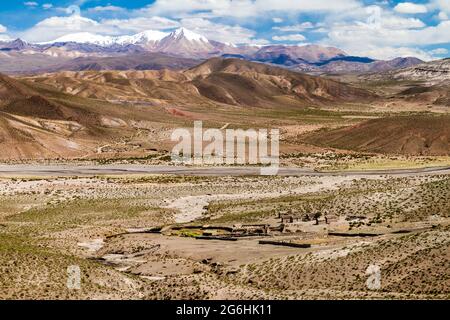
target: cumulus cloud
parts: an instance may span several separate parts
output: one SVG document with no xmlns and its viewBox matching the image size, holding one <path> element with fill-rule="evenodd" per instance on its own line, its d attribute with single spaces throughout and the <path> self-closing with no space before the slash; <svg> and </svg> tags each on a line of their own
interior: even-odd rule
<svg viewBox="0 0 450 320">
<path fill-rule="evenodd" d="M 389 16 L 382 18 L 380 21 L 381 25 L 383 28 L 400 29 L 416 29 L 425 27 L 426 25 L 424 22 L 419 19 L 413 18 L 404 18 L 393 16 Z"/>
<path fill-rule="evenodd" d="M 394 29 L 385 25 L 373 26 L 364 23 L 360 23 L 337 26 L 328 34 L 329 39 L 336 44 L 346 45 L 355 43 L 359 45 L 364 44 L 401 46 L 422 46 L 426 45 L 450 43 L 450 21 L 444 21 L 436 26 L 432 26 L 419 29 L 403 28 Z"/>
<path fill-rule="evenodd" d="M 37 2 L 31 1 L 27 1 L 29 2 L 24 2 L 24 5 L 30 7 L 35 7 L 39 5 Z"/>
<path fill-rule="evenodd" d="M 151 13 L 160 14 L 184 14 L 196 12 L 209 12 L 210 16 L 231 17 L 244 17 L 255 16 L 271 12 L 342 12 L 360 7 L 362 6 L 359 0 L 294 0 L 280 0 L 276 1 L 270 0 L 241 0 L 237 1 L 229 0 L 193 0 L 189 1 L 181 0 L 156 0 L 153 4 L 149 5 L 145 10 Z"/>
<path fill-rule="evenodd" d="M 416 4 L 409 2 L 405 2 L 403 3 L 399 3 L 394 9 L 396 12 L 408 14 L 413 14 L 424 13 L 428 12 L 427 7 L 424 5 Z"/>
<path fill-rule="evenodd" d="M 97 21 L 80 15 L 76 13 L 69 16 L 57 16 L 48 18 L 41 21 L 34 26 L 19 35 L 24 39 L 31 42 L 43 42 L 50 41 L 71 33 L 86 32 L 95 33 L 103 35 L 119 35 L 137 33 L 142 31 L 151 29 L 156 30 L 174 29 L 180 26 L 180 22 L 166 18 L 154 16 L 149 18 L 141 17 L 126 19 L 104 19 Z"/>
<path fill-rule="evenodd" d="M 7 32 L 7 28 L 4 26 L 0 24 L 0 33 L 6 33 Z"/>
<path fill-rule="evenodd" d="M 42 5 L 42 8 L 46 10 L 47 10 L 53 7 L 53 5 L 49 3 L 46 3 Z"/>
<path fill-rule="evenodd" d="M 441 20 L 449 20 L 449 17 L 447 13 L 442 11 L 440 13 L 439 11 L 438 18 Z"/>
<path fill-rule="evenodd" d="M 295 42 L 293 41 L 300 42 L 306 40 L 306 38 L 301 34 L 293 34 L 289 35 L 279 36 L 274 36 L 271 38 L 275 41 L 284 41 Z"/>
<path fill-rule="evenodd" d="M 307 29 L 310 29 L 314 27 L 314 25 L 310 22 L 302 22 L 304 23 L 293 25 L 288 26 L 284 26 L 278 27 L 280 26 L 276 26 L 271 29 L 276 30 L 283 32 L 301 32 Z"/>
<path fill-rule="evenodd" d="M 117 32 L 112 28 L 106 28 L 96 21 L 88 18 L 77 15 L 71 15 L 73 16 L 57 17 L 57 16 L 45 19 L 41 21 L 31 28 L 22 33 L 21 37 L 30 42 L 43 42 L 53 40 L 70 33 L 83 32 L 93 32 L 109 34 L 114 34 Z"/>
<path fill-rule="evenodd" d="M 414 18 L 406 18 L 397 15 L 393 12 L 379 7 L 377 15 L 357 20 L 341 21 L 337 21 L 330 25 L 328 36 L 321 41 L 321 43 L 338 47 L 355 55 L 366 55 L 375 58 L 382 59 L 391 58 L 395 56 L 416 56 L 425 60 L 429 60 L 433 58 L 431 53 L 422 48 L 431 45 L 446 44 L 450 43 L 450 21 L 442 21 L 434 26 L 428 26 L 421 20 Z"/>
<path fill-rule="evenodd" d="M 248 44 L 267 44 L 267 40 L 255 38 L 255 31 L 236 25 L 231 25 L 216 23 L 204 18 L 186 18 L 179 20 L 175 20 L 163 17 L 156 16 L 148 17 L 138 17 L 126 19 L 102 19 L 98 21 L 76 14 L 69 16 L 46 18 L 21 34 L 21 37 L 30 42 L 43 42 L 50 41 L 71 33 L 88 32 L 104 35 L 120 35 L 137 33 L 146 30 L 165 30 L 177 28 L 181 26 L 188 28 L 205 36 L 209 39 L 227 43 Z"/>
<path fill-rule="evenodd" d="M 443 56 L 448 54 L 450 52 L 447 49 L 443 48 L 439 48 L 429 51 L 430 54 L 438 56 Z"/>
<path fill-rule="evenodd" d="M 450 43 L 450 21 L 441 21 L 438 25 L 432 26 L 427 26 L 424 22 L 419 19 L 400 16 L 389 10 L 374 5 L 370 10 L 366 10 L 366 16 L 360 12 L 352 13 L 361 15 L 359 19 L 341 20 L 336 21 L 330 25 L 327 37 L 320 42 L 338 47 L 353 54 L 364 54 L 376 58 L 382 59 L 396 55 L 402 56 L 409 55 L 415 55 L 424 59 L 430 59 L 431 55 L 420 47 L 431 45 Z"/>
<path fill-rule="evenodd" d="M 416 57 L 425 61 L 433 60 L 433 56 L 429 53 L 419 48 L 403 47 L 381 46 L 374 46 L 370 45 L 346 47 L 346 50 L 354 55 L 371 57 L 371 58 L 383 60 L 390 60 L 399 57 Z"/>
<path fill-rule="evenodd" d="M 135 33 L 150 29 L 159 30 L 168 30 L 183 26 L 216 41 L 240 44 L 267 44 L 272 40 L 278 42 L 305 42 L 304 32 L 314 32 L 320 44 L 332 45 L 343 49 L 353 55 L 365 55 L 380 59 L 402 56 L 414 55 L 424 59 L 429 59 L 438 54 L 435 50 L 428 51 L 422 48 L 450 43 L 450 20 L 450 0 L 429 0 L 428 4 L 422 5 L 404 1 L 395 6 L 390 2 L 377 1 L 377 5 L 365 6 L 363 0 L 202 0 L 157 0 L 141 9 L 128 9 L 115 6 L 111 4 L 85 9 L 95 20 L 82 16 L 78 10 L 69 10 L 69 16 L 47 18 L 19 35 L 28 41 L 41 42 L 53 40 L 69 33 L 80 32 L 90 32 L 105 35 L 119 35 Z M 427 25 L 419 18 L 406 15 L 431 12 L 437 25 Z M 260 24 L 266 26 L 272 22 L 272 33 L 259 28 Z M 302 22 L 301 18 L 306 16 L 313 20 Z M 113 20 L 108 14 L 119 12 Z M 268 37 L 268 33 L 273 38 L 263 39 L 261 35 Z"/>
<path fill-rule="evenodd" d="M 436 7 L 445 13 L 450 13 L 450 1 L 446 0 L 434 0 L 434 2 L 432 2 L 432 5 Z"/>
<path fill-rule="evenodd" d="M 256 39 L 255 36 L 256 32 L 252 30 L 242 27 L 238 25 L 227 25 L 213 22 L 207 19 L 201 18 L 185 18 L 180 21 L 181 25 L 186 28 L 203 35 L 207 37 L 208 39 L 226 43 L 245 44 L 265 44 L 269 41 L 261 39 Z"/>
<path fill-rule="evenodd" d="M 125 9 L 121 7 L 110 5 L 106 6 L 98 6 L 91 8 L 88 9 L 88 11 L 93 12 L 116 12 L 125 11 Z"/>
<path fill-rule="evenodd" d="M 140 17 L 127 19 L 104 19 L 100 21 L 100 25 L 113 27 L 118 29 L 125 33 L 132 32 L 139 32 L 150 29 L 157 30 L 163 30 L 176 28 L 180 26 L 179 22 L 174 20 L 162 17 L 155 16 L 148 18 L 144 17 Z"/>
</svg>

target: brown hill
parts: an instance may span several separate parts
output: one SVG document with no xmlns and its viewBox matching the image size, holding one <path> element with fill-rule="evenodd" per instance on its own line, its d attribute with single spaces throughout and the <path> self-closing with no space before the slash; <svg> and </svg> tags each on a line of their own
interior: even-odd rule
<svg viewBox="0 0 450 320">
<path fill-rule="evenodd" d="M 318 145 L 363 152 L 391 154 L 420 155 L 450 155 L 450 116 L 436 116 L 418 115 L 416 116 L 399 116 L 370 120 L 357 125 L 328 131 L 317 132 L 305 138 L 307 142 Z"/>
<path fill-rule="evenodd" d="M 41 96 L 37 95 L 28 98 L 18 99 L 11 102 L 0 109 L 5 112 L 18 115 L 36 117 L 45 119 L 64 120 L 64 113 L 63 108 L 60 104 L 53 103 Z"/>
<path fill-rule="evenodd" d="M 0 146 L 3 151 L 0 155 L 0 159 L 28 159 L 80 157 L 90 153 L 95 153 L 97 146 L 113 142 L 131 134 L 128 122 L 132 116 L 147 121 L 151 116 L 143 114 L 128 115 L 125 109 L 104 102 L 75 97 L 71 95 L 61 93 L 50 87 L 37 86 L 33 83 L 0 75 Z"/>
<path fill-rule="evenodd" d="M 295 59 L 300 59 L 305 60 L 309 62 L 317 62 L 322 61 L 341 56 L 345 56 L 347 54 L 345 52 L 337 48 L 331 47 L 325 47 L 317 45 L 293 46 L 274 45 L 270 46 L 266 46 L 261 48 L 257 53 L 251 57 L 258 60 L 263 58 L 264 60 L 278 57 L 281 55 L 285 55 Z"/>
<path fill-rule="evenodd" d="M 450 107 L 450 85 L 440 85 L 428 86 L 416 85 L 416 86 L 406 89 L 398 93 L 396 96 L 397 97 L 404 100 L 408 102 L 416 103 L 426 105 L 433 105 Z"/>
<path fill-rule="evenodd" d="M 284 69 L 237 59 L 224 59 L 214 58 L 184 72 L 178 72 L 165 70 L 155 71 L 136 71 L 68 72 L 52 74 L 30 78 L 34 82 L 49 85 L 68 93 L 84 97 L 113 101 L 144 102 L 159 105 L 196 105 L 201 104 L 214 105 L 218 103 L 236 106 L 257 107 L 271 107 L 317 105 L 341 102 L 365 101 L 375 97 L 368 92 L 354 87 L 331 80 L 302 74 Z"/>
<path fill-rule="evenodd" d="M 37 93 L 21 83 L 21 82 L 15 80 L 7 76 L 0 74 L 0 106 L 5 104 L 16 99 L 20 99 L 30 97 L 37 94 Z"/>
<path fill-rule="evenodd" d="M 51 72 L 60 71 L 75 71 L 94 70 L 98 71 L 103 70 L 155 70 L 168 69 L 179 70 L 188 68 L 198 64 L 199 60 L 177 57 L 173 57 L 159 53 L 139 53 L 135 54 L 106 57 L 79 57 L 62 64 L 61 64 L 46 70 Z"/>
<path fill-rule="evenodd" d="M 38 89 L 32 87 L 29 83 L 11 78 L 0 74 L 0 111 L 11 114 L 28 117 L 55 120 L 70 120 L 79 121 L 83 119 L 91 121 L 95 118 L 92 113 L 75 107 L 45 96 L 40 93 Z"/>
<path fill-rule="evenodd" d="M 2 75 L 0 90 L 0 115 L 2 119 L 2 146 L 8 147 L 11 152 L 6 158 L 47 157 L 70 157 L 96 154 L 98 147 L 102 150 L 142 150 L 152 141 L 158 141 L 170 127 L 195 118 L 223 122 L 223 114 L 229 112 L 231 117 L 249 112 L 248 108 L 268 108 L 263 113 L 269 110 L 283 110 L 287 112 L 292 109 L 368 100 L 375 97 L 366 91 L 331 80 L 302 74 L 279 68 L 235 59 L 212 59 L 196 67 L 185 71 L 158 70 L 146 71 L 133 70 L 123 71 L 86 71 L 53 73 L 14 79 Z M 140 137 L 144 132 L 153 138 Z M 22 149 L 10 148 L 16 144 Z M 154 129 L 164 127 L 161 132 Z M 208 111 L 218 109 L 218 113 Z M 162 142 L 158 145 L 164 149 Z"/>
<path fill-rule="evenodd" d="M 374 98 L 369 92 L 359 89 L 331 80 L 299 73 L 284 69 L 271 66 L 265 64 L 255 63 L 237 59 L 225 59 L 213 58 L 185 72 L 189 78 L 193 79 L 193 83 L 202 95 L 212 100 L 232 104 L 238 104 L 252 106 L 262 106 L 279 103 L 279 98 L 288 96 L 301 104 L 306 102 L 319 104 L 334 101 L 353 101 Z"/>
<path fill-rule="evenodd" d="M 386 72 L 391 70 L 395 70 L 403 68 L 407 68 L 424 62 L 422 60 L 412 57 L 397 58 L 385 61 L 381 60 L 369 62 L 368 60 L 364 61 L 364 57 L 362 62 L 358 56 L 355 60 L 350 57 L 338 57 L 325 62 L 316 64 L 300 63 L 293 66 L 291 68 L 300 72 L 307 72 L 313 74 L 359 74 L 381 72 Z"/>
<path fill-rule="evenodd" d="M 100 70 L 156 70 L 167 69 L 180 70 L 192 67 L 198 64 L 201 60 L 170 56 L 166 54 L 146 52 L 144 53 L 114 54 L 110 56 L 98 56 L 94 54 L 77 56 L 74 52 L 70 53 L 76 57 L 64 56 L 58 56 L 58 52 L 53 52 L 59 48 L 51 48 L 52 52 L 37 52 L 30 54 L 23 52 L 3 52 L 0 55 L 0 72 L 12 75 L 15 74 L 37 74 L 49 72 L 69 71 Z"/>
<path fill-rule="evenodd" d="M 159 70 L 157 71 L 92 71 L 66 72 L 51 74 L 30 78 L 28 79 L 38 84 L 49 85 L 59 91 L 85 98 L 90 98 L 118 102 L 138 103 L 156 105 L 164 105 L 194 102 L 198 102 L 199 98 L 198 92 L 190 83 L 186 82 L 187 78 L 181 73 L 168 70 Z"/>
<path fill-rule="evenodd" d="M 427 62 L 410 67 L 396 70 L 392 70 L 387 72 L 382 72 L 369 75 L 364 77 L 370 80 L 401 80 L 425 82 L 429 85 L 444 84 L 450 82 L 450 58 L 443 59 Z"/>
</svg>

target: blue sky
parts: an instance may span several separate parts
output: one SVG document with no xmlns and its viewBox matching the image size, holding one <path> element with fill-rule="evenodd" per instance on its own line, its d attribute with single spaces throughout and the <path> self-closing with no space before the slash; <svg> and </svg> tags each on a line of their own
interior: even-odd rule
<svg viewBox="0 0 450 320">
<path fill-rule="evenodd" d="M 339 47 L 349 54 L 385 59 L 401 56 L 415 56 L 428 60 L 450 56 L 450 0 L 257 0 L 71 0 L 11 0 L 0 2 L 0 39 L 20 37 L 31 42 L 42 42 L 52 40 L 70 33 L 89 32 L 104 35 L 115 35 L 132 34 L 151 29 L 167 32 L 179 27 L 185 27 L 216 41 L 249 44 L 284 44 L 299 45 L 314 43 Z"/>
</svg>

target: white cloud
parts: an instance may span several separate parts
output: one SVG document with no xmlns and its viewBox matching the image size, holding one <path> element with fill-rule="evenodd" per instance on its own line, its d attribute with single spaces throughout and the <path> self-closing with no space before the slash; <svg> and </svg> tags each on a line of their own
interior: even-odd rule
<svg viewBox="0 0 450 320">
<path fill-rule="evenodd" d="M 396 12 L 409 14 L 413 14 L 424 13 L 428 12 L 427 7 L 424 5 L 415 4 L 410 2 L 406 2 L 402 3 L 399 3 L 394 9 Z"/>
<path fill-rule="evenodd" d="M 24 2 L 24 5 L 30 7 L 35 7 L 39 5 L 37 2 L 31 1 L 27 1 L 29 2 Z"/>
<path fill-rule="evenodd" d="M 447 13 L 442 11 L 440 13 L 439 11 L 438 18 L 441 20 L 446 21 L 444 20 L 449 20 L 449 17 Z"/>
<path fill-rule="evenodd" d="M 115 12 L 124 11 L 125 9 L 121 7 L 110 5 L 106 6 L 98 6 L 91 8 L 88 9 L 89 12 Z"/>
<path fill-rule="evenodd" d="M 41 21 L 31 28 L 20 34 L 21 37 L 30 42 L 44 42 L 53 40 L 71 33 L 88 32 L 103 35 L 117 35 L 132 34 L 147 30 L 164 30 L 177 28 L 181 26 L 188 28 L 205 36 L 209 39 L 227 43 L 248 44 L 267 44 L 267 40 L 255 38 L 255 31 L 236 25 L 229 25 L 216 23 L 204 18 L 186 18 L 179 21 L 163 17 L 156 16 L 150 17 L 138 17 L 126 19 L 103 19 L 98 21 L 76 14 L 69 16 L 48 18 Z"/>
<path fill-rule="evenodd" d="M 119 29 L 126 33 L 129 32 L 139 32 L 150 29 L 157 30 L 163 30 L 176 28 L 180 26 L 180 23 L 177 21 L 162 17 L 155 16 L 150 18 L 141 17 L 126 19 L 105 19 L 100 21 L 101 25 L 114 27 Z"/>
<path fill-rule="evenodd" d="M 31 42 L 44 42 L 53 40 L 71 33 L 88 32 L 103 35 L 120 35 L 137 33 L 148 29 L 159 30 L 178 28 L 181 24 L 177 21 L 162 17 L 155 17 L 147 18 L 141 17 L 126 19 L 105 19 L 98 21 L 75 14 L 69 16 L 57 16 L 48 18 L 41 21 L 34 26 L 19 35 L 24 39 Z"/>
<path fill-rule="evenodd" d="M 353 14 L 360 14 L 359 19 L 355 20 L 346 21 L 342 19 L 330 24 L 328 37 L 320 42 L 338 47 L 352 54 L 360 54 L 382 59 L 396 55 L 402 56 L 409 55 L 415 55 L 424 59 L 430 59 L 431 55 L 425 51 L 418 48 L 429 45 L 442 44 L 450 42 L 450 21 L 443 21 L 435 26 L 428 26 L 420 20 L 415 18 L 407 18 L 399 16 L 389 10 L 386 10 L 376 6 L 372 6 L 370 10 L 366 11 L 366 19 L 360 11 Z"/>
<path fill-rule="evenodd" d="M 42 8 L 46 10 L 47 10 L 53 7 L 53 5 L 49 3 L 46 3 L 42 5 Z"/>
<path fill-rule="evenodd" d="M 181 25 L 186 28 L 203 35 L 207 37 L 208 39 L 226 43 L 245 44 L 261 44 L 263 43 L 265 44 L 269 41 L 262 39 L 258 39 L 254 38 L 256 33 L 252 30 L 242 27 L 238 25 L 227 25 L 213 22 L 207 19 L 201 18 L 185 18 L 180 21 Z"/>
<path fill-rule="evenodd" d="M 383 60 L 390 60 L 399 57 L 416 57 L 425 61 L 434 60 L 431 54 L 421 49 L 417 48 L 403 47 L 381 46 L 376 46 L 368 45 L 366 46 L 355 46 L 346 48 L 347 52 L 351 53 L 353 55 L 370 57 L 371 58 Z"/>
<path fill-rule="evenodd" d="M 41 21 L 31 28 L 20 34 L 21 37 L 26 40 L 32 42 L 43 42 L 53 40 L 70 33 L 85 32 L 92 32 L 110 34 L 115 34 L 118 32 L 112 28 L 106 28 L 96 21 L 91 19 L 76 15 L 64 17 L 57 17 L 57 16 L 45 19 Z"/>
<path fill-rule="evenodd" d="M 222 17 L 243 17 L 256 16 L 270 12 L 343 12 L 361 7 L 360 1 L 356 0 L 294 0 L 279 0 L 275 1 L 271 0 L 241 0 L 237 1 L 229 0 L 157 0 L 152 4 L 147 6 L 145 11 L 152 14 L 180 15 L 185 16 L 190 13 L 199 12 L 209 12 L 209 16 Z"/>
<path fill-rule="evenodd" d="M 390 45 L 395 46 L 421 46 L 435 44 L 450 43 L 450 21 L 442 21 L 439 25 L 427 27 L 419 29 L 405 28 L 394 29 L 385 25 L 372 25 L 364 23 L 359 23 L 339 26 L 335 26 L 328 35 L 332 42 L 338 45 L 345 45 L 354 43 L 368 45 L 372 44 L 382 46 Z"/>
<path fill-rule="evenodd" d="M 286 41 L 293 42 L 295 41 L 300 42 L 306 40 L 306 38 L 301 34 L 291 34 L 293 35 L 278 36 L 274 36 L 271 38 L 275 41 Z"/>
<path fill-rule="evenodd" d="M 314 27 L 312 23 L 310 22 L 302 22 L 304 23 L 294 25 L 286 26 L 280 26 L 282 27 L 277 26 L 272 28 L 274 30 L 276 30 L 284 32 L 301 32 L 307 29 L 313 28 Z"/>
<path fill-rule="evenodd" d="M 7 41 L 11 40 L 11 39 L 7 33 L 6 35 L 7 30 L 8 29 L 4 26 L 0 24 L 0 41 Z"/>
<path fill-rule="evenodd" d="M 428 26 L 419 19 L 400 17 L 391 11 L 378 7 L 372 13 L 366 12 L 366 20 L 362 14 L 358 20 L 347 20 L 342 19 L 335 21 L 329 21 L 329 28 L 328 37 L 320 41 L 320 43 L 338 47 L 351 54 L 356 55 L 366 55 L 375 58 L 382 59 L 391 58 L 395 56 L 416 56 L 425 60 L 431 60 L 433 55 L 421 48 L 431 45 L 444 44 L 450 43 L 450 21 L 441 21 L 438 25 L 432 26 Z"/>
<path fill-rule="evenodd" d="M 443 48 L 439 48 L 429 51 L 430 54 L 439 56 L 443 56 L 448 54 L 450 52 L 447 49 Z"/>
<path fill-rule="evenodd" d="M 420 48 L 429 45 L 450 43 L 450 22 L 448 18 L 450 11 L 450 0 L 431 0 L 426 6 L 407 2 L 400 3 L 394 9 L 387 3 L 375 2 L 379 5 L 364 6 L 362 0 L 194 0 L 158 0 L 142 9 L 130 10 L 109 4 L 88 9 L 89 13 L 116 12 L 121 11 L 127 15 L 127 19 L 91 19 L 81 16 L 78 12 L 72 11 L 72 16 L 47 18 L 20 34 L 25 40 L 39 42 L 49 41 L 73 32 L 90 32 L 105 35 L 119 35 L 135 33 L 150 29 L 159 30 L 173 29 L 182 26 L 204 35 L 209 39 L 223 42 L 241 44 L 269 44 L 268 40 L 260 39 L 256 31 L 258 24 L 272 22 L 277 25 L 272 28 L 276 32 L 271 40 L 282 42 L 302 42 L 306 40 L 302 33 L 306 31 L 315 32 L 320 37 L 326 36 L 319 43 L 335 46 L 355 55 L 366 55 L 377 58 L 414 55 L 424 59 L 430 59 L 436 54 L 434 50 L 427 52 Z M 442 20 L 438 25 L 428 26 L 420 19 L 403 15 L 424 12 L 433 12 L 435 21 Z M 299 21 L 300 13 L 311 13 L 320 20 L 314 20 L 303 22 Z M 245 27 L 240 25 L 245 20 Z"/>
<path fill-rule="evenodd" d="M 446 0 L 433 0 L 435 1 L 431 4 L 433 5 L 437 8 L 446 13 L 450 13 L 450 1 Z"/>
<path fill-rule="evenodd" d="M 385 28 L 390 29 L 388 28 L 395 29 L 416 29 L 425 27 L 426 25 L 424 22 L 419 19 L 413 18 L 404 18 L 393 16 L 386 16 L 380 20 L 382 27 Z"/>
<path fill-rule="evenodd" d="M 271 0 L 255 0 L 254 2 L 260 11 L 284 11 L 288 12 L 292 11 L 305 12 L 344 12 L 347 10 L 356 8 L 361 7 L 360 1 L 354 0 L 313 0 L 315 1 L 307 0 L 279 0 L 275 1 Z"/>
</svg>

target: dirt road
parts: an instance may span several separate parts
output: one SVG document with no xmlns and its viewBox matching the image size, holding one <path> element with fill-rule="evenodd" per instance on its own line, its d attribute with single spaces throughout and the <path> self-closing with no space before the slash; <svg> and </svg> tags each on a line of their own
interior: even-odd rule
<svg viewBox="0 0 450 320">
<path fill-rule="evenodd" d="M 130 164 L 104 165 L 26 165 L 0 165 L 0 177 L 33 176 L 86 176 L 109 175 L 128 175 L 135 174 L 139 175 L 152 174 L 178 175 L 199 176 L 247 176 L 260 175 L 260 167 L 195 167 L 173 166 L 153 166 Z M 372 170 L 360 171 L 324 172 L 319 172 L 305 168 L 284 167 L 279 169 L 278 175 L 283 176 L 346 176 L 369 175 L 403 175 L 407 176 L 429 174 L 450 174 L 450 167 L 437 167 L 409 169 Z"/>
</svg>

